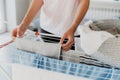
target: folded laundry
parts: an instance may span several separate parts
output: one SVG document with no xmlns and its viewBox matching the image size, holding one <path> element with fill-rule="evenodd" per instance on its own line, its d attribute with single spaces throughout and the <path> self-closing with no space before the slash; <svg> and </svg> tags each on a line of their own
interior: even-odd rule
<svg viewBox="0 0 120 80">
<path fill-rule="evenodd" d="M 115 29 L 118 30 L 117 37 L 114 37 L 116 36 L 116 32 L 115 32 L 115 36 L 113 36 L 113 35 L 107 32 L 106 31 L 106 30 L 102 31 L 104 30 L 101 31 L 102 30 L 98 31 L 92 30 L 89 28 L 89 25 L 84 25 L 80 26 L 79 31 L 80 29 L 81 37 L 80 36 L 81 43 L 81 47 L 84 51 L 85 52 L 92 57 L 104 63 L 104 64 L 108 64 L 114 67 L 120 68 L 120 46 L 119 48 L 120 44 L 120 33 L 119 35 L 120 30 L 119 25 L 120 27 L 120 21 L 116 23 L 116 20 L 112 22 L 110 21 L 112 20 L 109 20 L 105 22 L 105 23 L 106 24 L 102 23 L 97 27 L 96 28 L 97 30 L 98 28 L 103 29 L 103 28 L 105 29 L 105 25 L 107 30 L 109 28 L 110 29 L 113 29 L 112 27 L 117 28 Z M 108 27 L 106 23 L 111 23 L 109 24 L 108 25 L 110 25 L 110 26 L 111 28 Z M 111 26 L 112 24 L 113 25 L 114 23 L 114 26 Z M 95 29 L 95 27 L 93 28 Z M 101 25 L 103 26 L 100 26 Z"/>
<path fill-rule="evenodd" d="M 4 52 L 3 55 L 5 55 L 7 60 L 8 61 L 12 60 L 12 63 L 15 63 L 27 66 L 32 67 L 36 69 L 41 69 L 45 70 L 52 71 L 65 74 L 72 75 L 77 77 L 90 78 L 88 79 L 99 80 L 120 80 L 120 70 L 118 69 L 112 68 L 108 68 L 100 67 L 93 65 L 88 65 L 84 63 L 80 64 L 82 63 L 76 63 L 54 59 L 42 56 L 39 54 L 32 54 L 32 53 L 19 50 L 18 51 L 14 45 L 14 44 L 15 43 L 11 44 L 1 49 L 0 51 Z M 14 73 L 13 76 L 14 77 L 20 76 L 19 74 Z M 15 68 L 14 67 L 14 71 L 15 69 L 20 71 L 21 74 L 21 69 L 16 69 L 19 67 Z M 2 56 L 0 56 L 0 59 L 4 57 Z M 35 75 L 35 76 L 40 77 L 39 75 Z M 72 80 L 76 80 L 77 79 L 73 79 L 71 78 Z M 27 75 L 23 75 L 21 76 L 26 76 Z M 90 62 L 88 63 L 92 63 L 94 62 Z M 80 79 L 78 80 L 82 80 L 84 79 Z M 17 66 L 12 66 L 15 67 Z M 33 76 L 32 79 L 34 76 L 33 74 Z M 57 80 L 59 79 L 54 79 Z M 65 79 L 68 80 L 69 80 L 69 79 Z M 31 70 L 30 68 L 29 70 Z M 23 72 L 23 69 L 22 70 Z M 18 76 L 15 76 L 16 75 Z"/>
<path fill-rule="evenodd" d="M 94 54 L 90 55 L 100 61 L 110 65 L 114 67 L 120 68 L 120 37 L 116 37 L 118 38 L 111 38 L 105 41 L 100 47 L 97 51 L 98 52 L 95 52 Z"/>
<path fill-rule="evenodd" d="M 56 58 L 59 58 L 60 56 L 61 49 L 61 45 L 56 43 L 57 44 L 53 43 L 50 43 L 42 42 L 37 39 L 39 38 L 33 35 L 35 34 L 30 33 L 28 34 L 27 34 L 22 38 L 16 38 L 15 42 L 16 44 L 16 46 L 18 49 L 26 51 L 40 54 L 44 56 Z"/>
<path fill-rule="evenodd" d="M 97 31 L 106 31 L 114 35 L 119 34 L 120 32 L 120 30 L 119 25 L 120 27 L 119 23 L 120 25 L 120 20 L 108 19 L 104 19 L 106 20 L 99 20 L 95 21 L 91 24 L 90 25 L 91 29 Z"/>
<path fill-rule="evenodd" d="M 89 24 L 93 22 L 90 21 L 86 23 L 84 25 L 80 25 L 78 29 L 80 34 L 80 37 L 81 41 L 80 39 L 81 43 L 81 47 L 86 53 L 90 55 L 96 52 L 102 44 L 103 42 L 110 38 L 116 37 L 111 34 L 105 31 L 95 31 L 90 29 Z"/>
</svg>

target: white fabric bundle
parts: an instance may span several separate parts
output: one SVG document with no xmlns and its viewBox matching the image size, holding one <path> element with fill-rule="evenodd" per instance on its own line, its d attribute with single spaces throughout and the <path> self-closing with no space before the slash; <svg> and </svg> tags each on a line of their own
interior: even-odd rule
<svg viewBox="0 0 120 80">
<path fill-rule="evenodd" d="M 87 22 L 86 24 L 79 26 L 78 31 L 79 29 L 80 35 L 80 37 L 81 41 L 80 39 L 81 43 L 81 48 L 89 55 L 93 54 L 93 53 L 97 52 L 97 51 L 99 48 L 103 43 L 104 42 L 108 39 L 111 38 L 115 37 L 111 34 L 105 31 L 94 31 L 90 29 L 89 24 L 93 22 L 91 21 Z"/>
<path fill-rule="evenodd" d="M 96 53 L 92 54 L 91 56 L 95 58 L 100 61 L 110 65 L 114 67 L 120 68 L 120 37 L 116 38 L 111 38 L 105 41 L 104 44 L 101 45 L 101 46 Z"/>
<path fill-rule="evenodd" d="M 16 43 L 16 47 L 21 50 L 24 50 L 30 52 L 41 54 L 41 55 L 50 57 L 59 58 L 61 47 L 61 45 L 60 44 L 48 43 L 37 41 L 24 38 L 16 38 L 15 43 Z"/>
<path fill-rule="evenodd" d="M 120 46 L 119 48 L 120 44 L 120 39 L 119 35 L 118 38 L 117 38 L 111 34 L 105 31 L 96 31 L 92 30 L 89 28 L 89 24 L 84 24 L 86 25 L 81 25 L 79 28 L 80 33 L 81 37 L 80 35 L 81 48 L 85 51 L 84 52 L 96 59 L 106 64 L 108 64 L 112 66 L 113 67 L 115 67 L 120 68 Z"/>
</svg>

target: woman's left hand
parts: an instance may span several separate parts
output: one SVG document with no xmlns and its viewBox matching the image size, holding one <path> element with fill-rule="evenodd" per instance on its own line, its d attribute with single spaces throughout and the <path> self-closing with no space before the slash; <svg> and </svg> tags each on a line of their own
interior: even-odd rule
<svg viewBox="0 0 120 80">
<path fill-rule="evenodd" d="M 60 43 L 62 47 L 63 50 L 66 51 L 70 50 L 70 49 L 72 46 L 74 42 L 74 33 L 72 29 L 70 29 L 66 32 L 65 32 L 60 41 Z M 68 39 L 66 43 L 63 43 L 65 39 Z"/>
</svg>

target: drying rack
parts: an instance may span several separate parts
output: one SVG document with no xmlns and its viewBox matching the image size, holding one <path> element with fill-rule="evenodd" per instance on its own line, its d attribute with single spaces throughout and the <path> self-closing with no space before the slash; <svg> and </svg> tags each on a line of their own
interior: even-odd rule
<svg viewBox="0 0 120 80">
<path fill-rule="evenodd" d="M 76 77 L 80 77 L 87 78 L 93 80 L 119 80 L 120 78 L 120 70 L 118 69 L 113 68 L 107 65 L 103 65 L 101 64 L 103 63 L 98 63 L 102 65 L 102 66 L 103 67 L 87 64 L 84 63 L 85 60 L 84 59 L 82 63 L 82 57 L 80 61 L 80 63 L 71 62 L 59 60 L 55 59 L 42 56 L 38 54 L 34 54 L 32 53 L 19 50 L 16 49 L 14 45 L 15 44 L 11 44 L 9 45 L 3 49 L 4 54 L 5 55 L 1 57 L 4 59 L 0 59 L 4 62 L 9 63 L 7 62 L 11 63 L 15 63 L 27 66 L 29 66 L 39 69 L 51 71 L 51 73 L 52 75 L 52 72 L 56 72 L 64 74 L 66 74 Z M 98 62 L 96 60 L 92 60 L 90 61 L 94 61 Z M 82 55 L 81 55 L 83 57 L 87 57 Z M 8 79 L 11 80 L 13 79 Z M 11 52 L 13 53 L 10 53 Z"/>
</svg>

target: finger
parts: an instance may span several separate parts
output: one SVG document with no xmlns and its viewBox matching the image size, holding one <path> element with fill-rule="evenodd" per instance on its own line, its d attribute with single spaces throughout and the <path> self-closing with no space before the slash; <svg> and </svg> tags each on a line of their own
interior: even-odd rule
<svg viewBox="0 0 120 80">
<path fill-rule="evenodd" d="M 23 35 L 23 34 L 20 30 L 19 28 L 17 31 L 17 37 L 22 37 Z"/>
<path fill-rule="evenodd" d="M 66 47 L 62 47 L 63 52 L 64 51 L 67 51 L 71 49 L 67 47 L 66 49 Z"/>
<path fill-rule="evenodd" d="M 63 50 L 67 51 L 70 50 L 74 42 L 70 42 L 72 43 L 68 43 L 70 44 L 66 46 L 66 44 L 63 44 L 62 46 Z"/>
<path fill-rule="evenodd" d="M 12 32 L 12 35 L 11 36 L 13 40 L 17 37 L 17 30 L 15 28 Z"/>
<path fill-rule="evenodd" d="M 63 51 L 67 51 L 71 49 L 71 47 L 62 47 Z"/>
<path fill-rule="evenodd" d="M 64 44 L 63 43 L 66 37 L 64 36 L 63 36 L 60 41 L 60 44 Z"/>
<path fill-rule="evenodd" d="M 12 38 L 18 37 L 16 35 L 17 31 L 16 33 L 12 33 Z"/>
<path fill-rule="evenodd" d="M 17 37 L 21 37 L 22 35 L 21 31 L 19 29 L 17 32 Z"/>
<path fill-rule="evenodd" d="M 70 50 L 73 44 L 70 44 L 70 45 L 66 47 L 67 46 L 62 46 L 62 49 L 66 51 Z"/>
<path fill-rule="evenodd" d="M 18 28 L 17 30 L 17 37 L 21 36 L 20 35 L 20 32 Z"/>
<path fill-rule="evenodd" d="M 72 39 L 68 39 L 67 43 L 66 43 L 61 46 L 66 47 L 70 47 L 74 42 L 74 40 Z"/>
</svg>

